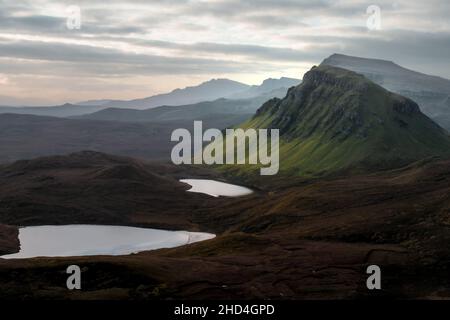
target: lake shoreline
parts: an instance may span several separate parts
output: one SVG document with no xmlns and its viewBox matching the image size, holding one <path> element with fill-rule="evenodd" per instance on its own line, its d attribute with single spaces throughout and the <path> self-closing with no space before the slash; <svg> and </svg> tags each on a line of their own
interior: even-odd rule
<svg viewBox="0 0 450 320">
<path fill-rule="evenodd" d="M 20 243 L 20 251 L 13 254 L 0 255 L 1 259 L 26 259 L 40 257 L 74 257 L 104 255 L 111 255 L 116 256 L 133 254 L 144 251 L 155 250 L 163 248 L 172 248 L 215 238 L 214 234 L 183 231 L 170 231 L 155 229 L 119 226 L 93 225 L 70 225 L 56 226 L 46 225 L 20 228 L 18 236 Z"/>
</svg>

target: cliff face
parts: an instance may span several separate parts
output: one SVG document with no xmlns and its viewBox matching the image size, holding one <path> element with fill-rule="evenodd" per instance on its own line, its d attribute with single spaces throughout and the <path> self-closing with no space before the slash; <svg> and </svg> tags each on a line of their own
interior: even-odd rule
<svg viewBox="0 0 450 320">
<path fill-rule="evenodd" d="M 18 228 L 11 226 L 0 224 L 0 256 L 2 255 L 15 253 L 19 251 L 20 245 L 18 237 Z"/>
<path fill-rule="evenodd" d="M 390 91 L 397 93 L 412 99 L 419 104 L 421 111 L 431 118 L 447 130 L 450 130 L 450 110 L 445 101 L 450 98 L 450 80 L 434 76 L 427 75 L 404 68 L 390 61 L 355 57 L 338 54 L 334 54 L 324 60 L 321 65 L 326 65 L 348 69 L 361 74 Z"/>
<path fill-rule="evenodd" d="M 361 75 L 351 71 L 326 65 L 312 68 L 305 76 L 302 84 L 289 90 L 284 99 L 271 99 L 262 106 L 251 120 L 242 126 L 249 128 L 264 128 L 279 129 L 281 141 L 280 160 L 282 171 L 302 175 L 314 175 L 351 169 L 368 170 L 398 167 L 411 162 L 432 156 L 446 156 L 450 154 L 450 140 L 446 132 L 421 112 L 419 107 L 414 101 L 394 93 L 390 92 Z"/>
<path fill-rule="evenodd" d="M 343 90 L 352 90 L 363 91 L 368 89 L 370 82 L 366 80 L 363 76 L 346 70 L 337 68 L 321 67 L 313 67 L 310 71 L 305 74 L 304 81 L 307 87 L 314 89 L 314 88 L 322 85 L 326 85 L 337 88 Z"/>
<path fill-rule="evenodd" d="M 343 69 L 328 67 L 315 67 L 305 75 L 303 84 L 288 91 L 287 95 L 283 100 L 277 99 L 270 100 L 258 110 L 256 117 L 267 115 L 271 117 L 271 127 L 279 128 L 281 132 L 291 137 L 305 138 L 317 133 L 328 133 L 334 137 L 347 138 L 352 134 L 356 134 L 362 137 L 366 137 L 370 128 L 379 127 L 386 121 L 386 114 L 391 114 L 395 117 L 421 117 L 419 106 L 411 100 L 391 93 L 376 85 L 361 75 Z M 377 102 L 369 100 L 374 96 L 386 100 L 378 105 L 373 105 Z M 407 119 L 403 119 L 398 125 L 407 124 Z"/>
</svg>

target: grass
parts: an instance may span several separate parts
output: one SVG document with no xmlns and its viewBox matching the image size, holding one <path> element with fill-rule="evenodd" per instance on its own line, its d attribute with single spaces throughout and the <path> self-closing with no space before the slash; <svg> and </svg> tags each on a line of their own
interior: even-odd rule
<svg viewBox="0 0 450 320">
<path fill-rule="evenodd" d="M 321 66 L 313 70 L 311 75 L 306 77 L 303 83 L 291 92 L 282 100 L 275 100 L 256 116 L 238 127 L 245 129 L 279 128 L 281 133 L 280 150 L 280 174 L 307 177 L 321 176 L 342 171 L 350 171 L 361 172 L 399 167 L 412 162 L 434 156 L 450 157 L 450 139 L 447 133 L 417 109 L 411 101 L 384 89 L 361 76 L 349 71 L 337 68 Z M 222 165 L 219 169 L 241 176 L 252 175 L 259 172 L 260 165 Z M 322 82 L 317 82 L 318 77 L 325 78 Z"/>
</svg>

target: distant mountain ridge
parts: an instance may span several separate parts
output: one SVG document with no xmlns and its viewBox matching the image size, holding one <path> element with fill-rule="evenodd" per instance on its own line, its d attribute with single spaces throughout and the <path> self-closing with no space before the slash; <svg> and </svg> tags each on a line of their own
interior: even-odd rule
<svg viewBox="0 0 450 320">
<path fill-rule="evenodd" d="M 206 102 L 190 106 L 172 107 L 164 107 L 146 110 L 124 109 L 111 108 L 99 113 L 82 117 L 68 118 L 7 113 L 0 116 L 0 164 L 17 160 L 59 154 L 64 154 L 86 150 L 90 150 L 151 160 L 169 160 L 174 142 L 171 142 L 171 134 L 175 129 L 184 128 L 193 131 L 193 120 L 203 120 L 203 128 L 227 128 L 251 118 L 260 103 L 253 100 L 238 101 L 222 99 L 215 102 Z"/>
<path fill-rule="evenodd" d="M 286 93 L 288 88 L 299 83 L 301 80 L 283 77 L 279 79 L 267 79 L 260 85 L 251 86 L 236 81 L 225 79 L 214 79 L 203 83 L 197 86 L 193 86 L 182 89 L 176 89 L 169 93 L 157 95 L 142 99 L 136 99 L 127 101 L 106 99 L 85 101 L 74 104 L 68 103 L 57 106 L 0 106 L 0 114 L 10 113 L 60 117 L 74 117 L 91 114 L 107 108 L 132 109 L 140 109 L 142 110 L 164 106 L 184 106 L 207 102 L 213 102 L 217 100 L 226 98 L 236 100 L 238 105 L 242 105 L 242 100 L 254 99 L 257 104 L 274 97 L 283 97 Z M 257 107 L 253 107 L 250 113 L 256 111 Z M 228 109 L 221 113 L 230 113 Z M 207 113 L 206 109 L 203 113 Z"/>
<path fill-rule="evenodd" d="M 285 95 L 287 90 L 279 88 L 277 92 L 272 92 L 248 99 L 220 99 L 188 105 L 176 106 L 164 106 L 146 110 L 118 108 L 109 108 L 103 105 L 99 106 L 83 106 L 67 104 L 59 107 L 25 107 L 21 108 L 13 107 L 0 108 L 0 151 L 0 163 L 14 161 L 20 159 L 81 151 L 86 149 L 115 154 L 155 160 L 168 160 L 173 144 L 170 140 L 171 132 L 178 128 L 186 128 L 192 130 L 193 120 L 203 120 L 203 128 L 217 128 L 221 129 L 231 127 L 252 117 L 260 105 L 272 97 Z"/>
<path fill-rule="evenodd" d="M 300 79 L 295 79 L 283 77 L 279 79 L 266 79 L 260 86 L 252 86 L 239 82 L 227 79 L 214 79 L 201 83 L 200 85 L 187 87 L 183 89 L 176 89 L 168 93 L 162 94 L 140 99 L 126 100 L 94 100 L 76 103 L 79 105 L 99 105 L 104 107 L 145 109 L 163 106 L 174 106 L 194 104 L 199 102 L 212 101 L 222 98 L 237 99 L 247 99 L 272 93 L 276 96 L 285 91 L 290 87 L 300 83 Z"/>
<path fill-rule="evenodd" d="M 266 101 L 273 97 L 264 95 L 249 99 L 240 99 L 234 100 L 221 98 L 213 101 L 207 101 L 189 105 L 175 106 L 163 106 L 141 110 L 136 109 L 116 108 L 108 108 L 89 114 L 78 116 L 75 118 L 82 119 L 135 122 L 152 122 L 175 121 L 214 120 L 217 128 L 222 129 L 240 123 L 253 116 L 256 110 Z M 287 93 L 284 91 L 282 97 Z"/>
<path fill-rule="evenodd" d="M 250 86 L 239 82 L 226 79 L 213 79 L 196 86 L 192 86 L 181 89 L 176 89 L 168 93 L 162 94 L 140 99 L 135 99 L 126 101 L 122 100 L 112 100 L 105 103 L 103 100 L 101 106 L 127 108 L 135 108 L 140 109 L 145 108 L 149 108 L 166 105 L 182 105 L 214 100 L 246 90 Z"/>
<path fill-rule="evenodd" d="M 322 65 L 328 65 L 347 69 L 362 74 L 376 83 L 389 90 L 405 96 L 413 100 L 418 103 L 422 111 L 443 127 L 450 131 L 450 80 L 435 76 L 428 75 L 404 68 L 390 61 L 349 56 L 340 54 L 334 54 L 322 61 Z"/>
<path fill-rule="evenodd" d="M 10 113 L 17 114 L 24 114 L 46 116 L 65 117 L 76 116 L 90 113 L 98 111 L 104 108 L 100 106 L 86 105 L 75 105 L 67 103 L 59 106 L 44 106 L 26 107 L 28 106 L 20 107 L 0 106 L 0 114 Z"/>
<path fill-rule="evenodd" d="M 284 96 L 287 90 L 291 87 L 296 86 L 300 84 L 301 80 L 293 78 L 283 77 L 279 79 L 275 79 L 271 78 L 264 80 L 261 85 L 254 85 L 242 92 L 233 95 L 226 98 L 233 99 L 246 99 L 262 95 L 270 95 L 270 98 L 276 97 L 280 97 Z"/>
</svg>

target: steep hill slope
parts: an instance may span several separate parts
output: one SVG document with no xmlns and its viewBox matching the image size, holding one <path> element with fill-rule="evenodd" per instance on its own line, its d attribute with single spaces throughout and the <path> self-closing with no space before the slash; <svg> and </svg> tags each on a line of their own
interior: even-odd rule
<svg viewBox="0 0 450 320">
<path fill-rule="evenodd" d="M 433 156 L 441 156 L 445 157 L 450 155 L 450 139 L 446 132 L 421 112 L 417 104 L 411 100 L 390 92 L 370 81 L 363 76 L 344 69 L 324 65 L 319 67 L 313 67 L 305 76 L 302 84 L 290 90 L 284 99 L 272 99 L 261 107 L 253 119 L 243 124 L 243 128 L 274 128 L 280 130 L 280 164 L 282 172 L 301 176 L 328 174 L 346 170 L 359 171 L 374 170 L 398 167 L 417 160 Z M 252 169 L 247 166 L 234 166 L 230 169 L 241 173 Z"/>
</svg>

